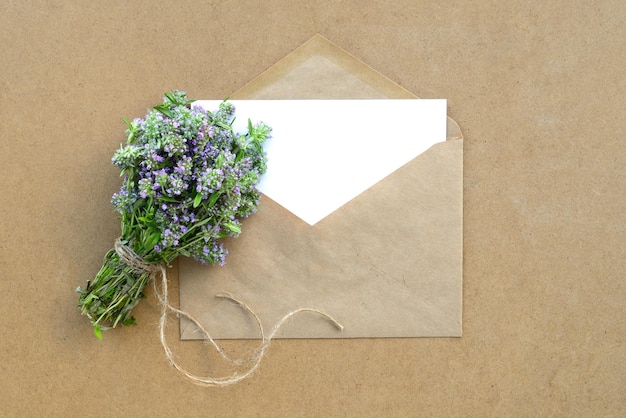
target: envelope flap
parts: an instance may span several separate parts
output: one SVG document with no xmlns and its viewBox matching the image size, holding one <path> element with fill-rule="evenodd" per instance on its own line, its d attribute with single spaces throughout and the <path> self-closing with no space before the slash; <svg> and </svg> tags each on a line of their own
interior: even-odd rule
<svg viewBox="0 0 626 418">
<path fill-rule="evenodd" d="M 232 99 L 366 99 L 389 98 L 393 99 L 416 98 L 413 94 L 357 59 L 322 36 L 317 34 L 232 95 Z"/>
<path fill-rule="evenodd" d="M 231 99 L 395 99 L 418 98 L 416 96 L 321 35 L 316 35 L 231 95 Z M 447 139 L 462 139 L 463 135 L 459 126 L 451 117 L 447 118 Z"/>
</svg>

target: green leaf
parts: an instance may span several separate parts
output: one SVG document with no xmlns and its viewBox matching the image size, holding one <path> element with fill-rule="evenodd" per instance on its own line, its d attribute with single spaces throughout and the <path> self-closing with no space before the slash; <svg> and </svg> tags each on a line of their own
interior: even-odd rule
<svg viewBox="0 0 626 418">
<path fill-rule="evenodd" d="M 145 244 L 146 248 L 151 249 L 157 244 L 160 238 L 160 234 L 159 232 L 155 232 L 150 235 Z"/>
<path fill-rule="evenodd" d="M 174 114 L 170 108 L 167 105 L 164 104 L 160 105 L 154 106 L 154 109 L 171 118 L 174 118 Z"/>
<path fill-rule="evenodd" d="M 94 325 L 93 330 L 94 333 L 96 337 L 100 340 L 102 340 L 102 330 L 100 326 L 98 325 Z"/>
<path fill-rule="evenodd" d="M 208 203 L 208 207 L 213 207 L 220 196 L 222 194 L 218 191 L 217 191 L 213 193 L 212 193 L 209 199 Z"/>
<path fill-rule="evenodd" d="M 241 232 L 241 227 L 235 223 L 227 222 L 223 224 L 227 229 L 235 233 L 236 234 L 240 234 Z"/>
<path fill-rule="evenodd" d="M 220 153 L 217 158 L 216 161 L 216 166 L 217 168 L 221 168 L 223 165 L 225 161 L 225 158 L 223 154 L 221 153 Z"/>
<path fill-rule="evenodd" d="M 170 93 L 164 93 L 165 97 L 173 104 L 176 104 L 177 102 L 176 98 Z"/>
<path fill-rule="evenodd" d="M 206 218 L 199 222 L 196 222 L 193 227 L 195 228 L 199 228 L 199 227 L 204 225 L 208 223 L 212 218 Z"/>
<path fill-rule="evenodd" d="M 216 126 L 223 129 L 230 130 L 233 128 L 231 126 L 220 121 L 215 121 L 215 126 Z"/>
<path fill-rule="evenodd" d="M 137 322 L 136 321 L 134 317 L 128 317 L 130 318 L 126 318 L 122 323 L 123 326 L 127 326 L 136 325 Z"/>
<path fill-rule="evenodd" d="M 242 160 L 245 155 L 245 151 L 244 153 L 243 149 L 239 149 L 236 155 L 235 163 L 236 162 L 238 162 Z"/>
<path fill-rule="evenodd" d="M 193 207 L 196 208 L 200 205 L 202 198 L 202 196 L 199 192 L 194 199 L 193 203 Z"/>
<path fill-rule="evenodd" d="M 142 198 L 140 198 L 133 204 L 132 211 L 135 212 L 146 203 L 146 200 Z"/>
<path fill-rule="evenodd" d="M 92 293 L 92 294 L 87 295 L 84 299 L 83 303 L 86 304 L 90 303 L 94 300 L 97 300 L 98 298 L 98 296 Z"/>
</svg>

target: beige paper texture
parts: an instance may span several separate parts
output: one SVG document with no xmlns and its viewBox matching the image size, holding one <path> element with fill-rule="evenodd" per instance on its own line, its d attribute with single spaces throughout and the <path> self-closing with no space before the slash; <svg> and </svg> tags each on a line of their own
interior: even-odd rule
<svg viewBox="0 0 626 418">
<path fill-rule="evenodd" d="M 448 117 L 448 140 L 434 146 L 312 227 L 264 196 L 257 214 L 245 220 L 241 237 L 224 242 L 229 251 L 225 267 L 208 267 L 189 259 L 179 259 L 180 307 L 197 319 L 217 339 L 260 338 L 254 320 L 238 306 L 214 295 L 228 292 L 246 303 L 257 313 L 266 330 L 287 313 L 302 307 L 319 309 L 335 317 L 346 328 L 340 332 L 327 321 L 312 314 L 300 314 L 282 329 L 277 338 L 452 337 L 462 335 L 462 203 L 463 146 L 460 128 Z M 233 99 L 268 99 L 415 98 L 410 93 L 322 37 L 317 35 L 234 94 Z M 181 339 L 202 338 L 191 323 L 181 319 Z"/>
</svg>

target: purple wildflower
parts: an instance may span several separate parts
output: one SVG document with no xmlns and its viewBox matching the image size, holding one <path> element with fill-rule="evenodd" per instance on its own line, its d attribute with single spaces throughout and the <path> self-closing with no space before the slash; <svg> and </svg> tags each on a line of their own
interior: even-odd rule
<svg viewBox="0 0 626 418">
<path fill-rule="evenodd" d="M 189 108 L 181 104 L 187 102 L 184 92 L 174 92 L 165 98 L 164 104 L 169 106 L 169 113 L 152 110 L 142 119 L 133 119 L 133 143 L 117 151 L 112 161 L 122 169 L 136 167 L 132 177 L 124 180 L 125 185 L 111 200 L 122 216 L 133 216 L 134 222 L 139 222 L 138 228 L 147 228 L 150 232 L 143 234 L 137 229 L 137 237 L 124 237 L 129 240 L 150 236 L 159 239 L 154 249 L 160 259 L 170 259 L 176 255 L 179 248 L 184 248 L 185 253 L 207 264 L 223 264 L 227 253 L 219 240 L 226 235 L 237 236 L 235 232 L 240 228 L 239 219 L 254 213 L 258 204 L 258 192 L 255 187 L 265 169 L 265 156 L 258 145 L 269 137 L 269 127 L 257 124 L 254 130 L 242 135 L 233 132 L 230 128 L 235 109 L 230 103 L 223 103 L 215 113 L 196 106 Z M 204 222 L 200 227 L 193 227 L 199 222 Z M 230 222 L 230 228 L 223 223 Z"/>
</svg>

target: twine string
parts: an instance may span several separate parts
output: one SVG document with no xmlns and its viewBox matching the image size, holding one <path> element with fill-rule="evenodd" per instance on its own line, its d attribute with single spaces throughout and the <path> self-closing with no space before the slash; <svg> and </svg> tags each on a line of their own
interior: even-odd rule
<svg viewBox="0 0 626 418">
<path fill-rule="evenodd" d="M 169 304 L 168 287 L 168 282 L 165 263 L 149 264 L 118 238 L 115 243 L 114 248 L 121 261 L 140 273 L 147 272 L 153 280 L 154 291 L 160 306 L 160 316 L 158 328 L 161 344 L 171 365 L 194 383 L 203 386 L 225 386 L 234 384 L 249 377 L 259 366 L 264 355 L 272 340 L 286 322 L 298 313 L 309 312 L 317 314 L 328 320 L 339 330 L 343 330 L 343 326 L 331 316 L 319 310 L 310 308 L 300 308 L 286 314 L 274 325 L 269 334 L 266 334 L 263 326 L 257 314 L 245 303 L 226 293 L 215 295 L 238 305 L 248 313 L 255 321 L 262 340 L 251 356 L 246 359 L 233 359 L 218 345 L 207 330 L 191 315 Z M 179 317 L 183 317 L 193 323 L 201 333 L 209 345 L 213 347 L 224 361 L 237 366 L 250 365 L 244 372 L 236 372 L 229 376 L 224 377 L 198 376 L 191 373 L 177 363 L 165 335 L 165 331 L 168 312 L 172 312 Z M 161 276 L 160 289 L 157 283 L 157 276 Z"/>
</svg>

